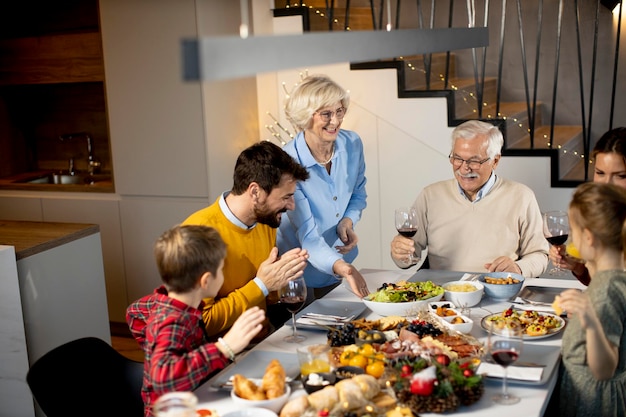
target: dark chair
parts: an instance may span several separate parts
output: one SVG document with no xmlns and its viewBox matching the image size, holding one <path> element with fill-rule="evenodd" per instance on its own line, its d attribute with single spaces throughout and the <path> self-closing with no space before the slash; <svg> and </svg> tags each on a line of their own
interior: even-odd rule
<svg viewBox="0 0 626 417">
<path fill-rule="evenodd" d="M 140 417 L 144 415 L 144 406 L 141 396 L 141 390 L 143 379 L 143 363 L 134 361 L 123 356 L 103 340 L 93 337 L 86 337 L 69 342 L 58 347 L 45 354 L 32 365 L 27 373 L 26 380 L 35 399 L 47 417 L 62 417 L 93 414 L 121 417 Z"/>
</svg>

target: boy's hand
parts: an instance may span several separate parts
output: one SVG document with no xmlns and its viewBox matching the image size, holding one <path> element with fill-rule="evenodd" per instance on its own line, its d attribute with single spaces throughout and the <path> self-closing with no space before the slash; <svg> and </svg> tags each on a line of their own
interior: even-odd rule
<svg viewBox="0 0 626 417">
<path fill-rule="evenodd" d="M 229 331 L 223 337 L 224 342 L 237 354 L 247 347 L 251 340 L 261 331 L 263 322 L 265 318 L 265 311 L 255 306 L 245 311 L 235 322 Z M 219 342 L 217 345 L 220 350 L 222 350 Z M 228 357 L 228 352 L 223 352 Z"/>
</svg>

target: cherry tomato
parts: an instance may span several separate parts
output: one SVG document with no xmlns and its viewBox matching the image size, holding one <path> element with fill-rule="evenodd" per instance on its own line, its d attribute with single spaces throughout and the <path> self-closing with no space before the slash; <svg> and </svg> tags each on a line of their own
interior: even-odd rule
<svg viewBox="0 0 626 417">
<path fill-rule="evenodd" d="M 319 417 L 326 417 L 330 414 L 328 409 L 323 409 L 319 411 L 318 414 Z"/>
<path fill-rule="evenodd" d="M 474 376 L 474 372 L 470 369 L 464 369 L 463 372 L 464 377 L 470 377 Z"/>
<path fill-rule="evenodd" d="M 344 350 L 341 354 L 340 358 L 340 362 L 342 366 L 348 366 L 350 361 L 352 357 L 356 355 L 356 352 L 347 350 Z"/>
<path fill-rule="evenodd" d="M 359 367 L 365 369 L 368 361 L 366 357 L 362 355 L 358 354 L 354 355 L 349 361 L 349 366 L 354 366 Z"/>
<path fill-rule="evenodd" d="M 411 367 L 408 365 L 403 365 L 401 369 L 401 376 L 403 377 L 407 377 L 411 375 L 413 371 L 412 367 Z"/>
<path fill-rule="evenodd" d="M 368 343 L 362 344 L 358 352 L 365 356 L 371 356 L 375 354 L 376 353 L 372 345 Z"/>
<path fill-rule="evenodd" d="M 380 361 L 374 361 L 373 363 L 368 365 L 366 368 L 366 373 L 376 378 L 377 378 L 381 377 L 385 370 L 384 363 Z"/>
<path fill-rule="evenodd" d="M 428 396 L 433 393 L 434 385 L 434 380 L 428 380 L 419 378 L 412 381 L 410 387 L 411 394 L 423 396 Z"/>
<path fill-rule="evenodd" d="M 450 359 L 447 355 L 443 354 L 440 354 L 436 356 L 436 361 L 440 364 L 444 366 L 448 366 L 450 363 Z"/>
</svg>

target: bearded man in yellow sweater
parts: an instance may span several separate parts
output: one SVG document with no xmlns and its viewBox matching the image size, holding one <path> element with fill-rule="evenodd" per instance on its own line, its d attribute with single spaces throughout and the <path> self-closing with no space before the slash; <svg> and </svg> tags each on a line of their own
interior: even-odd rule
<svg viewBox="0 0 626 417">
<path fill-rule="evenodd" d="M 430 268 L 440 270 L 450 270 L 466 272 L 515 272 L 527 277 L 536 277 L 543 273 L 547 267 L 549 245 L 543 234 L 541 213 L 533 191 L 525 185 L 504 179 L 496 175 L 495 170 L 500 160 L 504 137 L 497 127 L 488 123 L 472 120 L 464 123 L 455 128 L 452 134 L 452 149 L 449 159 L 453 169 L 454 179 L 438 182 L 424 188 L 413 204 L 416 209 L 419 220 L 418 231 L 412 239 L 398 235 L 391 241 L 391 256 L 398 267 L 407 268 L 415 264 L 408 255 L 418 253 L 427 248 Z"/>
<path fill-rule="evenodd" d="M 236 163 L 231 191 L 224 192 L 213 204 L 189 216 L 182 224 L 206 225 L 216 229 L 226 244 L 227 250 L 223 268 L 224 282 L 216 297 L 204 300 L 203 318 L 209 337 L 216 337 L 225 333 L 242 313 L 252 306 L 258 306 L 267 310 L 267 301 L 274 304 L 278 299 L 270 296 L 292 280 L 302 275 L 308 259 L 306 250 L 295 248 L 279 256 L 276 246 L 276 235 L 282 213 L 295 208 L 294 196 L 297 182 L 307 180 L 309 175 L 306 169 L 299 164 L 278 146 L 266 141 L 250 146 L 240 154 Z M 266 337 L 270 330 L 270 324 L 266 318 L 263 329 L 257 337 Z"/>
</svg>

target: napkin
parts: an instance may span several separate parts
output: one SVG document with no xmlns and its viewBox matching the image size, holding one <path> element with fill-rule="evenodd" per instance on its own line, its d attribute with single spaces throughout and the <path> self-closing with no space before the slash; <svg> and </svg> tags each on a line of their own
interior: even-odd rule
<svg viewBox="0 0 626 417">
<path fill-rule="evenodd" d="M 524 381 L 537 382 L 541 381 L 542 376 L 544 369 L 543 367 L 532 367 L 510 366 L 507 369 L 507 377 L 508 379 Z M 500 378 L 504 378 L 504 368 L 500 365 L 483 362 L 481 362 L 477 371 L 478 374 L 485 374 L 490 377 Z"/>
<path fill-rule="evenodd" d="M 513 302 L 516 304 L 516 308 L 524 310 L 532 310 L 551 313 L 555 314 L 555 310 L 549 305 L 537 304 L 526 303 L 528 302 L 517 296 Z"/>
</svg>

